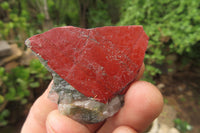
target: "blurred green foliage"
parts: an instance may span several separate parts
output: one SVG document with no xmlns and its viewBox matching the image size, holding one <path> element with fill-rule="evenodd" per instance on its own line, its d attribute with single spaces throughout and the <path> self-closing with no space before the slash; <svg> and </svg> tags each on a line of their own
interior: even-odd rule
<svg viewBox="0 0 200 133">
<path fill-rule="evenodd" d="M 53 21 L 54 25 L 58 26 L 61 25 L 68 25 L 79 26 L 79 7 L 78 2 L 77 0 L 71 1 L 73 0 L 57 0 L 59 1 L 51 0 L 46 1 L 48 2 L 49 13 L 51 18 Z"/>
<path fill-rule="evenodd" d="M 161 40 L 165 37 L 170 37 L 171 41 L 169 44 L 162 44 L 168 46 L 168 52 L 176 52 L 182 54 L 184 51 L 189 52 L 191 51 L 191 46 L 195 45 L 200 39 L 200 37 L 198 34 L 200 31 L 199 23 L 200 21 L 200 1 L 198 0 L 189 1 L 185 0 L 179 0 L 175 1 L 171 0 L 155 0 L 151 1 L 141 0 L 135 0 L 133 1 L 129 0 L 124 7 L 123 16 L 118 24 L 123 25 L 132 24 L 139 25 L 143 25 L 145 30 L 150 37 L 150 45 L 158 45 L 161 43 L 167 42 L 169 40 Z"/>
<path fill-rule="evenodd" d="M 30 36 L 40 33 L 47 30 L 52 27 L 70 25 L 76 26 L 80 26 L 81 18 L 85 17 L 84 21 L 86 21 L 87 29 L 88 27 L 92 28 L 98 26 L 113 25 L 119 20 L 119 14 L 121 2 L 120 0 L 116 0 L 113 2 L 109 0 L 95 0 L 97 1 L 89 0 L 85 0 L 84 2 L 81 0 L 73 0 L 75 1 L 69 0 L 33 0 L 29 1 L 25 0 L 20 0 L 15 1 L 11 0 L 0 2 L 0 39 L 10 40 L 13 39 L 20 40 L 24 40 Z M 81 16 L 83 11 L 86 11 L 85 16 Z"/>
<path fill-rule="evenodd" d="M 9 115 L 10 110 L 6 109 L 6 104 L 8 104 L 8 102 L 12 102 L 12 101 L 16 102 L 20 102 L 22 104 L 26 104 L 27 102 L 27 98 L 30 94 L 30 88 L 37 88 L 39 87 L 41 82 L 38 82 L 42 79 L 43 80 L 51 79 L 51 77 L 48 72 L 44 67 L 39 61 L 40 60 L 32 60 L 29 67 L 19 66 L 13 69 L 9 72 L 6 72 L 4 68 L 2 67 L 0 67 L 0 126 L 6 125 L 7 123 L 6 117 L 10 116 Z"/>
<path fill-rule="evenodd" d="M 149 47 L 146 54 L 145 59 L 145 63 L 147 64 L 146 69 L 146 77 L 148 78 L 147 74 L 152 77 L 156 74 L 160 74 L 161 70 L 153 66 L 153 64 L 160 64 L 164 63 L 166 56 L 172 53 L 175 53 L 183 57 L 182 60 L 187 60 L 184 55 L 188 55 L 186 57 L 198 59 L 200 55 L 197 49 L 200 44 L 200 35 L 199 37 L 200 29 L 200 1 L 198 0 L 189 1 L 185 0 L 150 0 L 126 0 L 121 10 L 122 12 L 121 18 L 118 25 L 143 25 L 145 31 L 150 38 L 149 43 Z"/>
<path fill-rule="evenodd" d="M 102 2 L 104 1 L 100 0 L 97 0 L 97 2 L 98 4 L 94 7 L 91 8 L 89 12 L 88 19 L 89 17 L 89 27 L 93 28 L 103 26 L 108 26 L 112 25 L 111 22 L 111 18 L 108 13 L 108 4 Z"/>
<path fill-rule="evenodd" d="M 11 33 L 17 35 L 14 39 L 20 38 L 20 35 L 15 33 L 19 33 L 28 32 L 29 26 L 30 26 L 28 22 L 27 21 L 29 20 L 29 16 L 30 16 L 26 9 L 22 9 L 19 13 L 19 10 L 16 2 L 16 5 L 12 4 L 14 3 L 9 3 L 8 1 L 3 1 L 5 2 L 0 3 L 1 10 L 3 10 L 3 12 L 6 16 L 7 15 L 5 19 L 1 19 L 0 22 L 0 38 L 5 39 L 9 39 L 10 36 L 11 38 Z"/>
<path fill-rule="evenodd" d="M 182 120 L 178 118 L 174 120 L 175 125 L 178 130 L 182 133 L 187 133 L 187 132 L 192 130 L 192 126 L 185 121 Z"/>
</svg>

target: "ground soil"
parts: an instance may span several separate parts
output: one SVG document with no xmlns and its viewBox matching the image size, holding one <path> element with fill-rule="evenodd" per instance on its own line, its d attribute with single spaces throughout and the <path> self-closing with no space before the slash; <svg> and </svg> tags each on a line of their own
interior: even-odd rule
<svg viewBox="0 0 200 133">
<path fill-rule="evenodd" d="M 200 84 L 200 69 L 197 67 L 190 67 L 190 69 L 186 69 L 181 71 L 178 71 L 172 75 L 171 76 L 167 75 L 162 75 L 158 80 L 157 78 L 157 82 L 164 85 L 164 87 L 162 87 L 161 91 L 164 97 L 165 104 L 168 104 L 174 107 L 174 108 L 177 112 L 177 118 L 179 118 L 184 121 L 188 122 L 194 128 L 188 133 L 200 133 Z"/>
</svg>

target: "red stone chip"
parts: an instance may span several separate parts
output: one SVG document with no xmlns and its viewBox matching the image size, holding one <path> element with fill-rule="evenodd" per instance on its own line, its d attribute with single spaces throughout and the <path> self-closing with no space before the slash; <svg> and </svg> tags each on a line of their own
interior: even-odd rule
<svg viewBox="0 0 200 133">
<path fill-rule="evenodd" d="M 148 42 L 148 37 L 145 33 L 142 26 L 112 26 L 89 29 L 86 29 L 69 26 L 64 26 L 66 27 L 61 27 L 52 29 L 42 34 L 36 35 L 30 38 L 29 39 L 29 46 L 33 51 L 41 56 L 44 60 L 48 61 L 48 66 L 77 90 L 86 96 L 91 97 L 103 103 L 107 103 L 110 99 L 119 94 L 124 94 L 130 84 L 134 81 L 143 62 L 144 57 Z"/>
</svg>

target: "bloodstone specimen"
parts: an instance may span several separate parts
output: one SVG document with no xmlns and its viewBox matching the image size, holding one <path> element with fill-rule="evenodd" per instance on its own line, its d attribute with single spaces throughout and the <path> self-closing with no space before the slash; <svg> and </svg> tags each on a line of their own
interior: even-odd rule
<svg viewBox="0 0 200 133">
<path fill-rule="evenodd" d="M 26 45 L 38 56 L 41 61 L 53 75 L 54 83 L 49 95 L 50 98 L 59 104 L 59 111 L 80 122 L 90 123 L 94 123 L 102 121 L 106 118 L 112 116 L 120 109 L 123 104 L 123 97 L 129 86 L 136 78 L 142 64 L 147 46 L 148 42 L 148 37 L 141 26 L 115 26 L 86 29 L 69 26 L 54 28 L 42 34 L 36 35 L 26 40 Z"/>
</svg>

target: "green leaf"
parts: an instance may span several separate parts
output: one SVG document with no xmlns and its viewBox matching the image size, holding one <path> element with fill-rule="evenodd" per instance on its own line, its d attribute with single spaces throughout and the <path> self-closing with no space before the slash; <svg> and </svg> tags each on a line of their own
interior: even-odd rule
<svg viewBox="0 0 200 133">
<path fill-rule="evenodd" d="M 4 67 L 0 67 L 0 79 L 4 74 L 5 70 Z"/>
<path fill-rule="evenodd" d="M 30 95 L 30 91 L 26 89 L 26 90 L 23 91 L 25 96 L 29 96 Z"/>
<path fill-rule="evenodd" d="M 40 86 L 40 83 L 38 82 L 34 82 L 30 83 L 30 85 L 31 88 L 36 88 Z"/>
<path fill-rule="evenodd" d="M 38 15 L 37 13 L 37 18 L 39 22 L 43 22 L 45 18 L 45 15 L 43 13 L 39 13 Z"/>
<path fill-rule="evenodd" d="M 1 94 L 0 97 L 0 103 L 1 105 L 4 101 L 5 100 L 3 96 Z"/>
<path fill-rule="evenodd" d="M 24 68 L 25 67 L 17 67 L 13 69 L 12 70 L 13 74 L 20 79 L 28 80 L 28 79 L 30 75 L 29 70 Z"/>
<path fill-rule="evenodd" d="M 3 117 L 8 117 L 10 115 L 10 111 L 8 109 L 4 109 L 1 114 Z"/>
<path fill-rule="evenodd" d="M 8 10 L 9 8 L 9 3 L 5 1 L 6 2 L 2 2 L 0 5 L 4 10 Z"/>
<path fill-rule="evenodd" d="M 28 100 L 24 98 L 21 100 L 21 104 L 23 104 L 23 105 L 27 103 L 28 101 Z"/>
<path fill-rule="evenodd" d="M 15 88 L 9 88 L 8 93 L 5 94 L 5 99 L 9 101 L 14 100 L 16 95 L 16 91 Z"/>
</svg>

